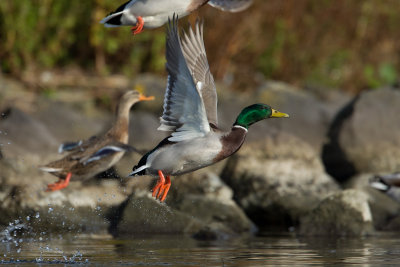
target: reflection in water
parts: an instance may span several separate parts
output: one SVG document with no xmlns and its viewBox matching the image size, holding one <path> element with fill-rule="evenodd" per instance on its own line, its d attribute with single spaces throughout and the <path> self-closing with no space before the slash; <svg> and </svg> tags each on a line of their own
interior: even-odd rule
<svg viewBox="0 0 400 267">
<path fill-rule="evenodd" d="M 335 239 L 323 238 L 298 238 L 294 235 L 274 235 L 265 236 L 212 242 L 208 241 L 197 241 L 189 237 L 171 236 L 142 237 L 138 236 L 129 240 L 113 239 L 108 237 L 80 236 L 59 237 L 35 238 L 14 237 L 9 240 L 4 239 L 0 244 L 0 263 L 37 263 L 92 264 L 134 265 L 209 266 L 250 266 L 299 265 L 360 264 L 364 266 L 373 266 L 385 264 L 397 264 L 400 257 L 400 247 L 399 236 L 385 234 L 380 236 L 365 238 L 339 238 Z M 13 242 L 13 238 L 18 238 L 19 242 Z"/>
</svg>

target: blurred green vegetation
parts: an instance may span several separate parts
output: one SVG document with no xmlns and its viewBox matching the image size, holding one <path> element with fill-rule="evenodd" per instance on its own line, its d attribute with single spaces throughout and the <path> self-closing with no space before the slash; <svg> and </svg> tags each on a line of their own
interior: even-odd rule
<svg viewBox="0 0 400 267">
<path fill-rule="evenodd" d="M 281 80 L 301 86 L 309 85 L 338 88 L 352 92 L 356 92 L 398 82 L 400 62 L 400 5 L 399 0 L 354 0 L 348 1 L 326 0 L 255 0 L 253 6 L 246 11 L 234 14 L 222 12 L 206 5 L 188 19 L 193 22 L 197 16 L 204 17 L 205 23 L 205 41 L 211 68 L 217 80 L 233 77 L 234 90 L 251 90 L 260 83 L 260 76 L 270 79 Z M 0 57 L 1 71 L 21 78 L 25 72 L 38 72 L 48 69 L 63 69 L 73 66 L 86 71 L 104 75 L 112 73 L 120 73 L 133 77 L 142 72 L 164 73 L 165 58 L 164 53 L 165 37 L 164 28 L 153 30 L 147 30 L 136 36 L 131 35 L 129 27 L 105 28 L 99 21 L 125 1 L 112 0 L 1 0 L 0 5 Z"/>
<path fill-rule="evenodd" d="M 115 72 L 125 72 L 130 73 L 150 70 L 157 71 L 164 70 L 164 61 L 161 56 L 164 49 L 164 34 L 161 30 L 157 32 L 147 31 L 133 39 L 128 26 L 117 30 L 106 29 L 99 22 L 105 15 L 117 7 L 119 2 L 110 0 L 87 0 L 83 1 L 57 0 L 13 0 L 11 1 L 0 1 L 0 29 L 1 47 L 0 51 L 1 67 L 3 72 L 19 75 L 26 70 L 62 67 L 70 64 L 77 65 L 85 69 L 94 70 L 100 73 Z"/>
</svg>

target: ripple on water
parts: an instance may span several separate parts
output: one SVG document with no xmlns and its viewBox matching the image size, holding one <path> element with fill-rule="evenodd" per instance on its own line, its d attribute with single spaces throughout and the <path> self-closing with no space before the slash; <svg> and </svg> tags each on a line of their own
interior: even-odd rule
<svg viewBox="0 0 400 267">
<path fill-rule="evenodd" d="M 119 266 L 129 265 L 150 266 L 221 266 L 225 265 L 248 266 L 300 265 L 304 266 L 338 264 L 368 264 L 372 265 L 387 264 L 397 264 L 400 257 L 400 244 L 398 235 L 385 235 L 367 238 L 339 238 L 335 239 L 317 238 L 298 238 L 293 234 L 278 235 L 274 234 L 261 237 L 247 238 L 211 242 L 207 241 L 197 241 L 189 237 L 173 236 L 158 236 L 136 237 L 128 240 L 118 239 L 113 239 L 108 236 L 64 236 L 60 237 L 48 236 L 41 236 L 42 240 L 35 238 L 27 238 L 19 239 L 17 247 L 12 240 L 4 240 L 0 243 L 1 251 L 7 252 L 0 258 L 0 263 L 5 264 L 30 263 L 37 264 L 61 264 L 76 265 L 108 263 Z"/>
</svg>

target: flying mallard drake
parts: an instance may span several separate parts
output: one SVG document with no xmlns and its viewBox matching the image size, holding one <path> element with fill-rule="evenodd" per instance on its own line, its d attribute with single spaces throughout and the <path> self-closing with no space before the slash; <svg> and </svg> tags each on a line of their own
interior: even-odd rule
<svg viewBox="0 0 400 267">
<path fill-rule="evenodd" d="M 176 14 L 180 17 L 184 17 L 207 3 L 214 7 L 224 11 L 234 12 L 238 12 L 245 9 L 250 6 L 253 0 L 131 0 L 122 5 L 109 15 L 100 21 L 107 27 L 114 27 L 126 25 L 132 25 L 132 32 L 134 35 L 142 32 L 143 28 L 156 28 L 165 24 L 170 16 Z"/>
<path fill-rule="evenodd" d="M 177 18 L 175 17 L 169 22 L 166 45 L 166 67 L 168 74 L 168 82 L 164 100 L 164 110 L 161 119 L 161 125 L 157 130 L 172 131 L 171 135 L 164 139 L 152 150 L 143 156 L 137 165 L 133 169 L 129 176 L 151 175 L 158 175 L 159 179 L 153 190 L 153 196 L 164 202 L 171 184 L 170 177 L 194 171 L 213 164 L 232 155 L 240 148 L 244 141 L 250 125 L 261 120 L 273 117 L 289 117 L 288 115 L 275 110 L 265 104 L 254 104 L 243 109 L 234 123 L 230 131 L 223 131 L 218 128 L 217 113 L 217 95 L 213 77 L 210 72 L 203 40 L 203 25 L 197 22 L 195 28 L 195 33 L 190 26 L 189 32 L 180 39 L 177 27 Z"/>
<path fill-rule="evenodd" d="M 140 101 L 154 99 L 154 97 L 146 97 L 134 89 L 127 92 L 122 96 L 117 109 L 116 118 L 115 122 L 112 127 L 104 135 L 96 137 L 96 136 L 84 141 L 64 143 L 59 148 L 59 154 L 66 151 L 71 152 L 62 159 L 50 163 L 40 169 L 59 177 L 59 181 L 53 184 L 49 184 L 46 191 L 55 191 L 67 187 L 71 180 L 84 180 L 92 177 L 110 168 L 120 160 L 126 151 L 134 151 L 135 149 L 127 144 L 129 136 L 128 130 L 129 128 L 129 116 L 130 108 L 136 103 Z"/>
</svg>

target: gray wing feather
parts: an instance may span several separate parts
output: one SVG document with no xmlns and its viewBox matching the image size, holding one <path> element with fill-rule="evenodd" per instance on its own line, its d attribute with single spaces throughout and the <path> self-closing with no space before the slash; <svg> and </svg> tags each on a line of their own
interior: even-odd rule
<svg viewBox="0 0 400 267">
<path fill-rule="evenodd" d="M 124 152 L 125 150 L 124 148 L 116 146 L 107 146 L 103 147 L 97 151 L 92 155 L 88 158 L 82 159 L 79 161 L 85 165 L 93 161 L 96 161 L 114 154 L 118 152 Z"/>
<path fill-rule="evenodd" d="M 177 26 L 177 17 L 174 16 L 173 20 L 169 22 L 166 46 L 166 55 L 167 61 L 166 66 L 168 74 L 168 81 L 164 101 L 164 111 L 160 120 L 161 124 L 158 130 L 169 131 L 174 131 L 168 140 L 177 142 L 203 136 L 210 131 L 205 109 L 204 104 L 198 92 L 182 52 L 179 37 Z"/>
<path fill-rule="evenodd" d="M 184 35 L 181 40 L 182 47 L 182 51 L 197 88 L 202 97 L 207 115 L 208 121 L 216 126 L 218 125 L 217 112 L 217 94 L 214 79 L 210 71 L 203 39 L 203 23 L 197 21 L 195 27 L 195 33 L 191 27 L 189 29 L 189 33 Z"/>
<path fill-rule="evenodd" d="M 210 5 L 223 11 L 234 12 L 238 12 L 242 11 L 246 9 L 252 4 L 253 0 L 211 0 L 207 3 Z"/>
</svg>

